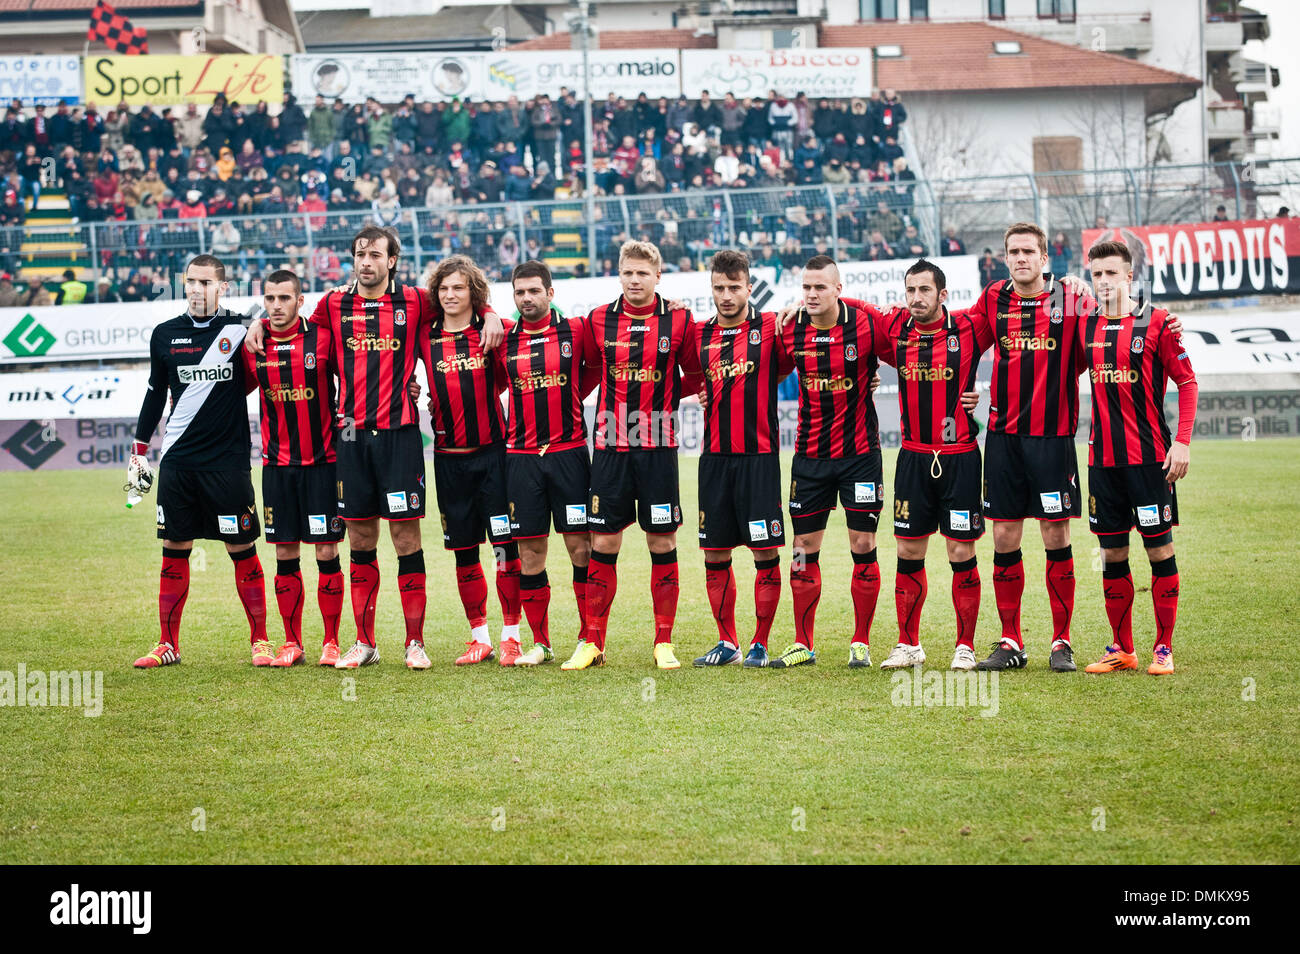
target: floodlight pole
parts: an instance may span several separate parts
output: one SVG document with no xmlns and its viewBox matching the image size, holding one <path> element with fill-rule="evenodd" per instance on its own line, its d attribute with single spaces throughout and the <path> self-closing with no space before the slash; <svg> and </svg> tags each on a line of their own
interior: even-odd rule
<svg viewBox="0 0 1300 954">
<path fill-rule="evenodd" d="M 593 130 L 589 52 L 591 32 L 589 14 L 589 0 L 577 0 L 578 14 L 576 21 L 581 37 L 583 84 L 584 135 L 585 209 L 587 225 L 588 275 L 594 277 L 597 273 L 593 146 Z"/>
</svg>

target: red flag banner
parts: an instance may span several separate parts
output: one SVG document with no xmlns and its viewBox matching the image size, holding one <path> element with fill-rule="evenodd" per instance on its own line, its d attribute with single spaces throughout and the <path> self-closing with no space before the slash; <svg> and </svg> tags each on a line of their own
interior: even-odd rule
<svg viewBox="0 0 1300 954">
<path fill-rule="evenodd" d="M 127 55 L 139 55 L 148 54 L 147 31 L 143 28 L 134 27 L 128 19 L 120 14 L 105 0 L 99 0 L 92 13 L 87 38 L 89 42 L 102 41 L 114 52 Z"/>
<path fill-rule="evenodd" d="M 1169 297 L 1210 297 L 1300 293 L 1300 218 L 1123 227 L 1082 230 L 1083 251 L 1101 239 L 1123 241 L 1133 254 L 1134 280 L 1150 283 L 1150 291 L 1156 300 Z"/>
</svg>

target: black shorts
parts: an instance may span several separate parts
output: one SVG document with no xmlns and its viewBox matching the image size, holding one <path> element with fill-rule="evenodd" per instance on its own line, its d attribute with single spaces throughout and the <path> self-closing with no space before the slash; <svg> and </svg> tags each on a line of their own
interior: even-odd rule
<svg viewBox="0 0 1300 954">
<path fill-rule="evenodd" d="M 590 487 L 590 463 L 586 445 L 540 455 L 533 453 L 506 453 L 506 473 L 511 531 L 516 540 L 549 536 L 552 520 L 556 531 L 562 534 L 584 533 L 588 531 L 587 510 Z"/>
<path fill-rule="evenodd" d="M 157 535 L 159 539 L 182 542 L 198 539 L 219 540 L 226 543 L 245 544 L 255 542 L 261 534 L 250 471 L 246 469 L 223 471 L 199 471 L 164 466 L 159 471 L 157 503 Z"/>
<path fill-rule="evenodd" d="M 337 460 L 337 513 L 345 520 L 365 520 L 381 517 L 391 520 L 419 519 L 424 516 L 426 495 L 423 444 L 418 426 L 411 425 L 402 428 L 377 430 L 356 428 L 353 440 L 345 440 L 340 433 L 335 441 Z"/>
<path fill-rule="evenodd" d="M 883 472 L 881 452 L 877 449 L 866 454 L 834 459 L 822 459 L 795 455 L 792 462 L 789 507 L 795 533 L 814 532 L 825 528 L 828 512 L 836 508 L 836 495 L 844 508 L 850 529 L 875 533 L 883 503 Z"/>
<path fill-rule="evenodd" d="M 618 533 L 637 520 L 646 533 L 673 533 L 682 523 L 679 492 L 677 449 L 673 448 L 618 450 L 596 449 L 592 456 L 588 519 L 589 529 L 594 533 Z"/>
<path fill-rule="evenodd" d="M 1172 529 L 1179 521 L 1175 487 L 1167 481 L 1162 463 L 1130 466 L 1089 466 L 1089 526 L 1103 548 L 1128 547 L 1128 531 L 1136 527 L 1146 547 L 1164 546 L 1172 541 Z"/>
<path fill-rule="evenodd" d="M 897 461 L 894 490 L 894 533 L 897 538 L 916 539 L 927 537 L 937 531 L 947 538 L 965 541 L 977 541 L 984 533 L 980 491 L 981 463 L 980 452 L 977 448 L 954 454 L 940 454 L 936 463 L 934 454 L 901 449 Z"/>
<path fill-rule="evenodd" d="M 311 544 L 336 543 L 344 538 L 344 526 L 338 510 L 336 464 L 330 462 L 309 466 L 287 465 L 267 465 L 262 472 L 263 515 L 266 542 L 282 544 L 307 542 Z"/>
<path fill-rule="evenodd" d="M 1080 517 L 1081 509 L 1076 446 L 1073 437 L 1036 437 L 990 431 L 986 436 L 983 500 L 985 516 L 991 520 L 1022 520 L 1027 518 L 1054 521 Z"/>
<path fill-rule="evenodd" d="M 705 550 L 730 550 L 738 546 L 747 546 L 753 549 L 770 549 L 784 544 L 784 523 L 780 492 L 781 481 L 780 460 L 778 454 L 705 454 L 700 459 L 698 471 L 699 509 L 699 547 Z"/>
<path fill-rule="evenodd" d="M 445 550 L 467 549 L 482 544 L 486 536 L 495 546 L 511 540 L 511 519 L 507 493 L 504 443 L 497 443 L 469 453 L 437 453 L 434 458 L 435 485 L 443 532 Z"/>
</svg>

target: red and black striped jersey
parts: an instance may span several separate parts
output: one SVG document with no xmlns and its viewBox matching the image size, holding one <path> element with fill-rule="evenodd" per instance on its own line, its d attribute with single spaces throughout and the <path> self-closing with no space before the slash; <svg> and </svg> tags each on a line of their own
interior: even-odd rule
<svg viewBox="0 0 1300 954">
<path fill-rule="evenodd" d="M 1181 385 L 1196 379 L 1180 337 L 1167 330 L 1168 312 L 1146 303 L 1136 314 L 1117 318 L 1095 315 L 1085 318 L 1082 334 L 1092 394 L 1089 463 L 1104 466 L 1123 466 L 1163 463 L 1170 446 L 1171 436 L 1164 410 L 1164 398 L 1169 378 Z"/>
<path fill-rule="evenodd" d="M 993 336 L 995 348 L 990 397 L 989 430 L 1028 436 L 1074 436 L 1078 426 L 1079 397 L 1078 380 L 1083 360 L 1077 333 L 1078 322 L 1097 307 L 1092 297 L 1071 295 L 1060 283 L 1050 278 L 1041 294 L 1021 298 L 1010 280 L 995 281 L 986 286 L 967 313 L 977 324 L 985 323 Z"/>
<path fill-rule="evenodd" d="M 878 367 L 876 328 L 883 316 L 877 308 L 866 303 L 840 299 L 837 322 L 826 330 L 815 327 L 806 311 L 802 311 L 783 329 L 784 347 L 799 375 L 799 417 L 795 453 L 816 459 L 836 459 L 864 454 L 879 448 L 879 424 L 869 384 Z"/>
<path fill-rule="evenodd" d="M 641 309 L 631 305 L 621 296 L 612 303 L 596 308 L 587 318 L 590 334 L 585 361 L 600 369 L 600 390 L 597 407 L 594 442 L 596 449 L 624 450 L 677 447 L 674 416 L 683 393 L 697 393 L 702 383 L 697 332 L 689 309 L 670 310 L 662 296 L 656 294 L 653 303 Z"/>
<path fill-rule="evenodd" d="M 778 384 L 795 366 L 786 350 L 783 337 L 777 332 L 775 313 L 761 313 L 750 304 L 747 319 L 734 327 L 722 327 L 715 316 L 697 326 L 700 348 L 700 361 L 707 393 L 703 452 L 715 454 L 765 454 L 779 452 L 779 433 L 777 420 Z"/>
<path fill-rule="evenodd" d="M 963 391 L 974 391 L 980 358 L 991 344 L 991 334 L 985 323 L 974 323 L 965 312 L 951 313 L 945 307 L 943 324 L 929 331 L 922 331 L 906 308 L 898 308 L 882 318 L 880 358 L 897 369 L 903 448 L 914 451 L 948 453 L 964 452 L 975 448 L 978 427 L 971 413 L 963 408 L 960 399 Z"/>
<path fill-rule="evenodd" d="M 306 466 L 334 461 L 335 370 L 332 338 L 325 328 L 301 319 L 298 325 L 285 335 L 271 331 L 268 323 L 263 357 L 243 348 L 246 370 L 257 381 L 261 410 L 262 464 L 270 466 L 297 465 Z"/>
<path fill-rule="evenodd" d="M 343 292 L 328 292 L 318 302 L 310 320 L 330 330 L 338 367 L 339 384 L 338 409 L 340 423 L 371 429 L 393 429 L 419 423 L 418 410 L 407 389 L 413 377 L 422 342 L 427 336 L 432 314 L 427 293 L 418 287 L 390 283 L 387 293 L 376 299 L 366 299 L 355 292 L 355 285 Z"/>
<path fill-rule="evenodd" d="M 483 351 L 481 336 L 484 319 L 477 314 L 465 330 L 445 331 L 442 319 L 432 321 L 422 354 L 428 374 L 429 387 L 432 398 L 431 415 L 435 441 L 435 451 L 472 449 L 502 441 L 506 435 L 500 395 L 507 385 L 507 375 L 503 349 L 497 348 L 488 354 Z M 505 320 L 504 327 L 510 332 L 513 323 Z"/>
<path fill-rule="evenodd" d="M 589 327 L 585 318 L 565 318 L 552 307 L 547 324 L 533 329 L 520 319 L 507 334 L 503 345 L 509 390 L 509 407 L 507 423 L 507 449 L 513 452 L 526 453 L 567 449 L 585 445 L 587 433 L 584 412 L 584 398 L 599 384 L 600 364 L 584 364 L 583 356 L 591 351 Z"/>
</svg>

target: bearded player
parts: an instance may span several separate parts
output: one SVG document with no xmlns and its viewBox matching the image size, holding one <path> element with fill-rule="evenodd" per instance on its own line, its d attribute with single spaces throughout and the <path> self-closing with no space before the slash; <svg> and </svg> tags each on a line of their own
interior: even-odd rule
<svg viewBox="0 0 1300 954">
<path fill-rule="evenodd" d="M 768 639 L 781 595 L 779 548 L 785 540 L 781 495 L 777 385 L 795 367 L 776 328 L 776 315 L 759 312 L 749 301 L 752 288 L 749 259 L 742 251 L 722 250 L 711 258 L 711 282 L 715 314 L 697 327 L 706 394 L 704 442 L 699 467 L 699 541 L 705 556 L 707 593 L 719 634 L 717 646 L 693 661 L 696 667 L 730 665 L 741 661 L 735 614 L 737 595 L 731 557 L 736 546 L 748 546 L 754 556 L 756 629 L 743 665 L 758 668 L 769 664 Z"/>
<path fill-rule="evenodd" d="M 524 261 L 513 270 L 511 281 L 518 320 L 506 335 L 504 349 L 509 395 L 506 467 L 511 532 L 521 554 L 520 601 L 534 638 L 534 646 L 514 661 L 517 666 L 534 666 L 553 660 L 548 614 L 551 594 L 546 565 L 551 525 L 561 535 L 572 566 L 572 579 L 580 620 L 580 639 L 586 632 L 586 589 L 591 547 L 587 516 L 590 469 L 583 399 L 599 384 L 600 366 L 583 362 L 583 355 L 591 352 L 586 318 L 567 319 L 555 304 L 551 271 L 542 261 Z"/>
<path fill-rule="evenodd" d="M 459 667 L 491 660 L 495 656 L 486 618 L 487 589 L 478 549 L 487 535 L 496 556 L 496 587 L 503 614 L 500 665 L 512 667 L 520 656 L 520 562 L 517 544 L 512 540 L 505 471 L 505 434 L 500 395 L 507 385 L 504 350 L 486 353 L 481 338 L 490 289 L 483 273 L 468 257 L 456 255 L 441 262 L 429 280 L 429 291 L 435 303 L 429 338 L 423 345 L 430 392 L 429 405 L 435 440 L 435 486 L 446 548 L 455 552 L 458 589 L 471 631 L 468 648 L 455 662 Z"/>
<path fill-rule="evenodd" d="M 288 269 L 270 272 L 263 285 L 268 331 L 263 358 L 243 348 L 246 375 L 257 383 L 261 410 L 263 515 L 267 542 L 275 543 L 277 562 L 275 593 L 286 636 L 271 665 L 288 668 L 303 662 L 302 621 L 305 592 L 300 564 L 301 542 L 313 543 L 318 571 L 317 602 L 325 628 L 319 665 L 333 667 L 339 660 L 338 630 L 345 595 L 337 545 L 343 536 L 343 524 L 337 513 L 334 431 L 334 356 L 329 334 L 320 326 L 307 321 L 299 314 L 304 301 L 298 276 Z"/>
<path fill-rule="evenodd" d="M 618 268 L 623 294 L 612 303 L 597 308 L 587 317 L 591 333 L 584 361 L 601 370 L 588 514 L 593 544 L 587 587 L 588 631 L 563 669 L 581 669 L 604 664 L 608 615 L 617 587 L 616 565 L 624 531 L 635 519 L 645 533 L 651 557 L 651 583 L 654 623 L 654 662 L 659 669 L 679 669 L 672 642 L 679 590 L 676 530 L 681 524 L 675 415 L 682 393 L 697 393 L 702 383 L 694 324 L 689 310 L 671 307 L 655 290 L 663 272 L 659 250 L 648 242 L 628 241 L 621 248 Z"/>
<path fill-rule="evenodd" d="M 1132 633 L 1133 581 L 1129 566 L 1129 530 L 1138 528 L 1150 564 L 1156 635 L 1149 675 L 1173 674 L 1172 644 L 1180 587 L 1171 532 L 1179 520 L 1175 483 L 1187 475 L 1199 389 L 1180 335 L 1170 329 L 1168 313 L 1147 303 L 1139 306 L 1131 297 L 1132 255 L 1122 242 L 1098 242 L 1088 251 L 1089 269 L 1101 309 L 1083 321 L 1081 333 L 1092 390 L 1092 408 L 1089 444 L 1089 523 L 1099 542 L 1103 560 L 1103 592 L 1114 639 L 1100 660 L 1085 667 L 1087 673 L 1107 673 L 1138 668 Z M 1170 377 L 1178 385 L 1179 427 L 1173 440 L 1164 413 L 1164 397 Z"/>
<path fill-rule="evenodd" d="M 923 259 L 913 264 L 905 274 L 906 309 L 896 309 L 883 319 L 877 339 L 880 359 L 897 368 L 902 444 L 896 467 L 894 493 L 894 531 L 897 543 L 896 607 L 900 633 L 899 642 L 880 666 L 889 669 L 920 665 L 926 660 L 919 638 L 919 622 L 927 591 L 925 560 L 929 537 L 937 531 L 943 536 L 952 574 L 952 598 L 956 620 L 956 648 L 950 668 L 957 670 L 975 669 L 974 636 L 982 591 L 974 544 L 984 533 L 981 509 L 981 464 L 976 421 L 962 402 L 962 392 L 973 390 L 981 356 L 992 342 L 986 325 L 947 310 L 946 276 L 938 266 Z"/>
<path fill-rule="evenodd" d="M 160 641 L 153 650 L 133 662 L 136 668 L 153 668 L 180 663 L 179 630 L 189 588 L 189 560 L 195 538 L 222 541 L 234 564 L 236 589 L 249 622 L 253 666 L 269 666 L 275 656 L 266 637 L 264 576 L 255 544 L 260 532 L 249 462 L 250 438 L 245 394 L 251 389 L 242 360 L 234 360 L 246 331 L 244 316 L 232 314 L 220 304 L 226 289 L 224 264 L 212 255 L 198 255 L 185 268 L 186 313 L 159 324 L 151 335 L 149 384 L 138 419 L 128 471 L 128 486 L 142 495 L 153 484 L 152 472 L 145 455 L 170 393 L 172 402 L 164 434 L 158 484 L 157 535 L 163 542 L 159 593 Z"/>
<path fill-rule="evenodd" d="M 339 415 L 336 447 L 338 478 L 338 514 L 346 523 L 350 554 L 349 580 L 358 641 L 338 660 L 337 668 L 355 668 L 380 662 L 375 633 L 375 613 L 380 582 L 377 552 L 380 519 L 386 520 L 398 560 L 398 585 L 405 624 L 405 655 L 408 668 L 427 669 L 430 663 L 422 642 L 425 611 L 425 571 L 419 522 L 425 511 L 425 470 L 417 407 L 408 389 L 433 320 L 433 307 L 425 289 L 397 283 L 395 276 L 401 249 L 396 231 L 367 225 L 354 236 L 351 248 L 355 281 L 344 288 L 331 290 L 319 299 L 310 320 L 328 329 L 339 368 Z M 484 345 L 487 349 L 500 343 L 499 319 L 493 314 L 485 318 Z M 249 334 L 249 347 L 262 354 L 262 329 L 256 324 Z"/>
</svg>

